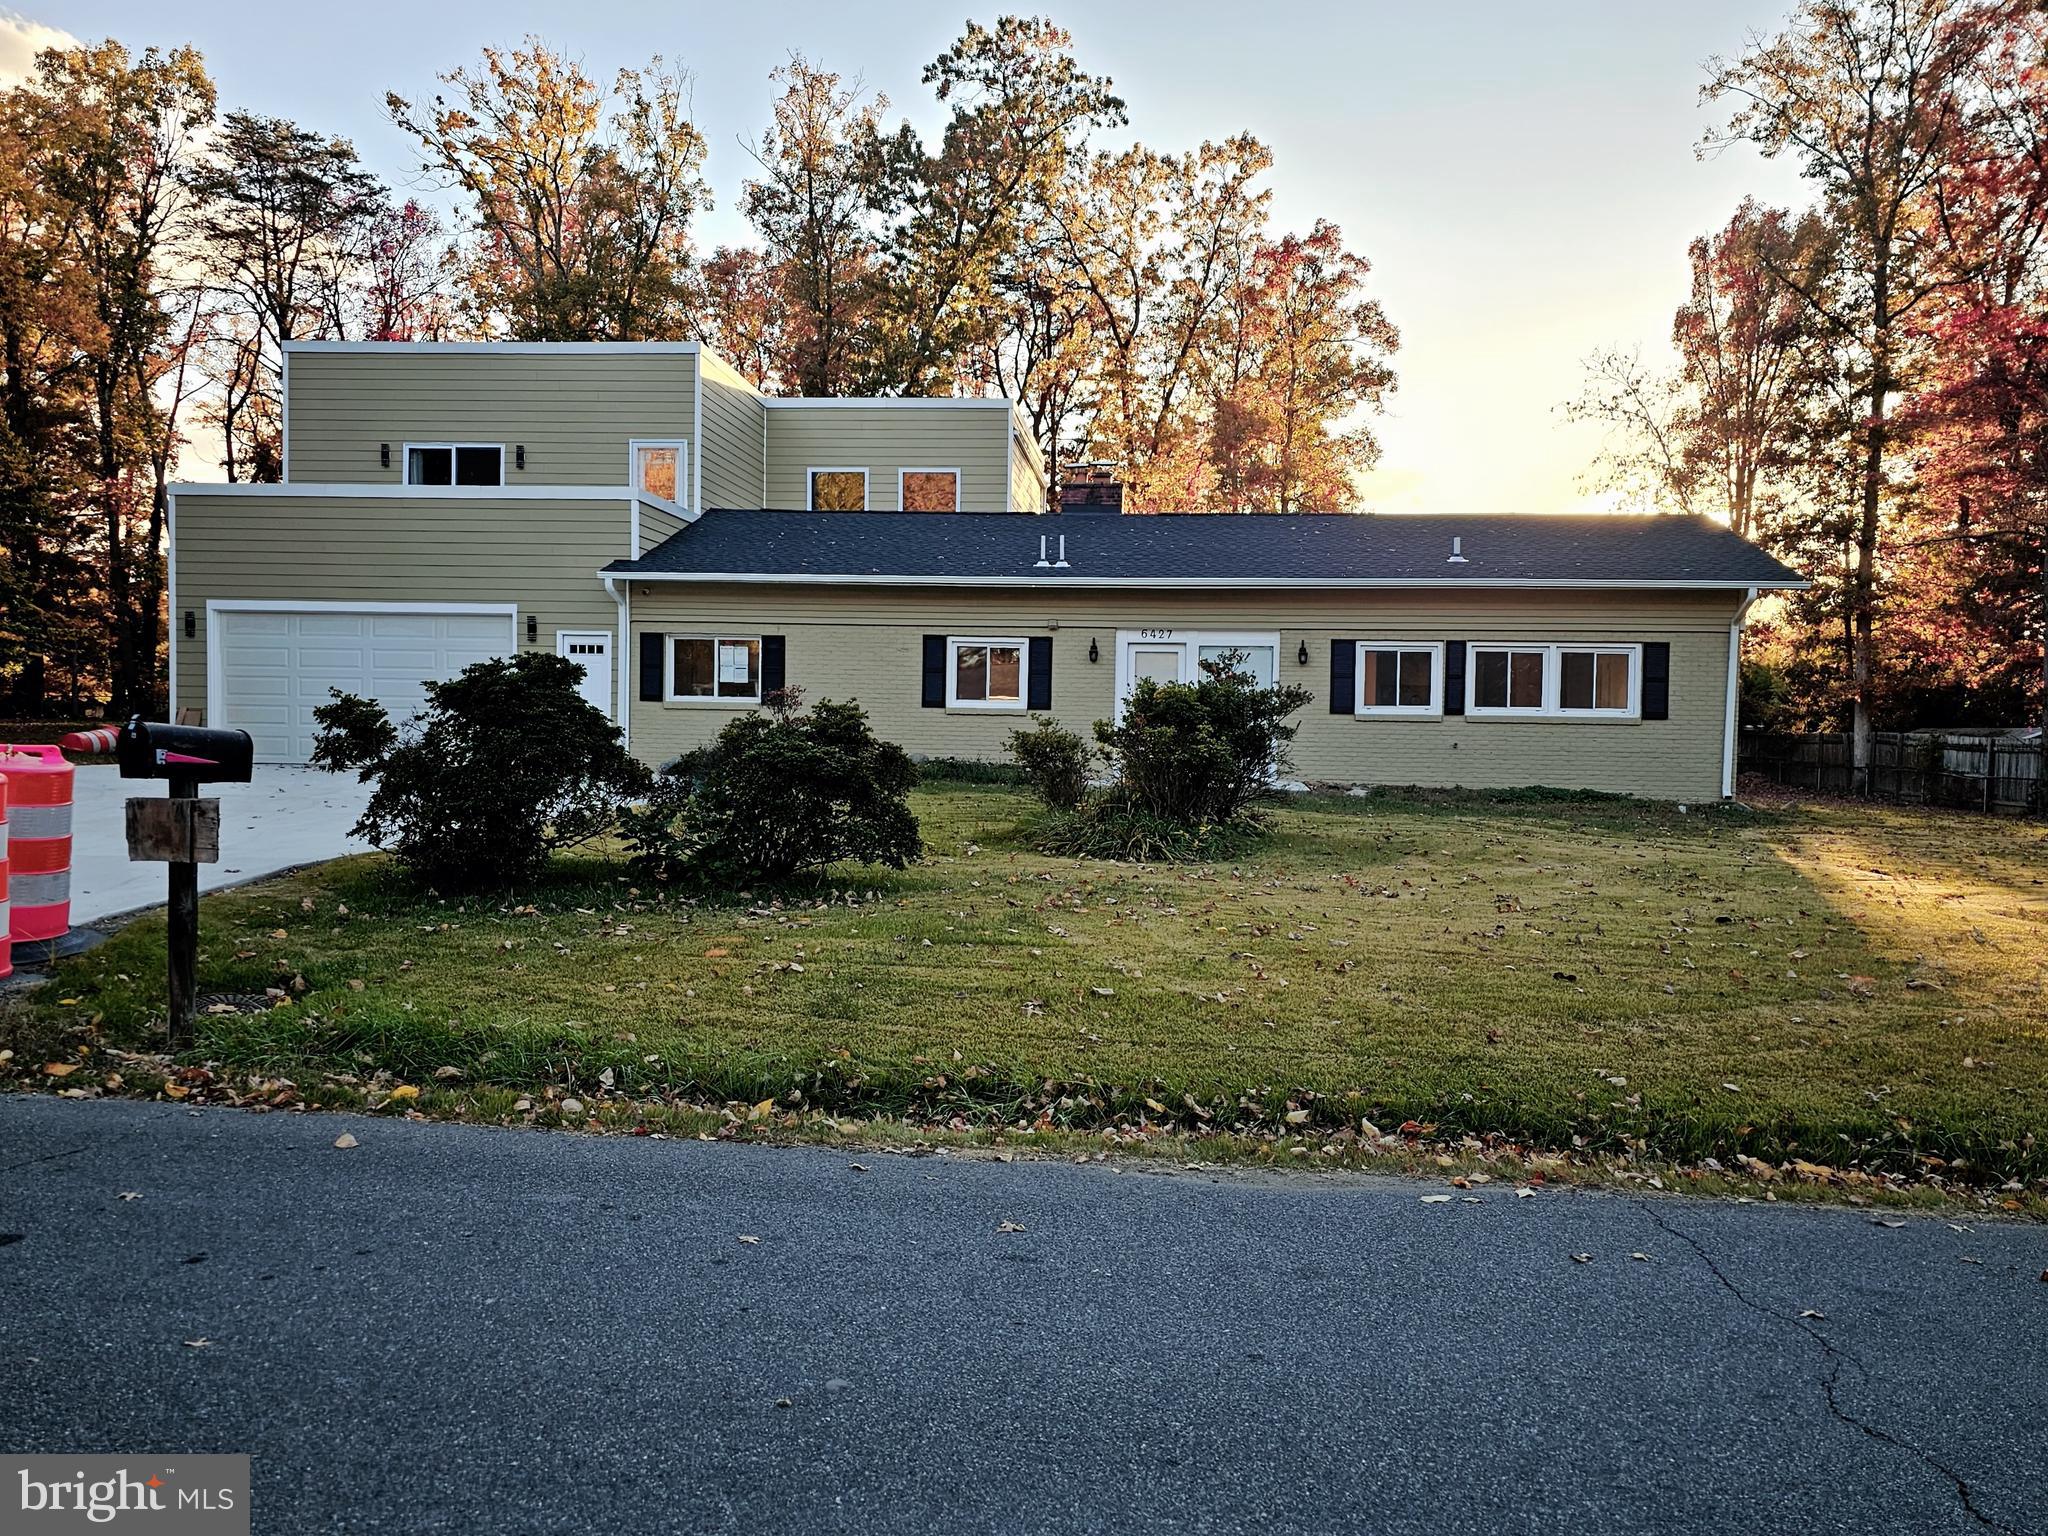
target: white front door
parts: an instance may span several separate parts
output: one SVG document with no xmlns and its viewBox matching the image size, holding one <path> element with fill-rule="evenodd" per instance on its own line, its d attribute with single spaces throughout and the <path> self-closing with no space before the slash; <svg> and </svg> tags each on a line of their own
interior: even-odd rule
<svg viewBox="0 0 2048 1536">
<path fill-rule="evenodd" d="M 579 694 L 609 719 L 614 715 L 615 707 L 612 684 L 612 636 L 608 631 L 583 632 L 557 631 L 557 654 L 582 665 L 585 673 L 578 687 Z"/>
<path fill-rule="evenodd" d="M 1241 667 L 1265 686 L 1272 686 L 1277 679 L 1279 636 L 1273 633 L 1202 631 L 1186 628 L 1151 628 L 1117 632 L 1117 712 L 1120 719 L 1125 702 L 1140 678 L 1163 683 L 1192 682 L 1200 680 L 1200 663 L 1234 653 L 1242 655 Z"/>
</svg>

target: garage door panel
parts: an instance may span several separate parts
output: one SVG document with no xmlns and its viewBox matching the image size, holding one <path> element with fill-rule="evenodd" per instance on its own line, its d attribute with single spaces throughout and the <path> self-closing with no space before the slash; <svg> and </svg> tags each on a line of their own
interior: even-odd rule
<svg viewBox="0 0 2048 1536">
<path fill-rule="evenodd" d="M 219 696 L 214 702 L 214 718 L 251 733 L 259 762 L 305 762 L 319 730 L 313 714 L 338 691 L 366 696 L 382 704 L 397 722 L 414 714 L 425 704 L 425 681 L 450 678 L 474 662 L 514 654 L 514 622 L 511 614 L 381 614 L 343 610 L 220 612 L 218 616 Z"/>
<path fill-rule="evenodd" d="M 441 632 L 441 627 L 457 621 L 449 617 L 426 615 L 377 615 L 373 621 L 369 632 L 378 639 L 387 638 L 417 637 L 431 639 Z M 486 624 L 497 624 L 497 619 L 486 619 Z"/>
</svg>

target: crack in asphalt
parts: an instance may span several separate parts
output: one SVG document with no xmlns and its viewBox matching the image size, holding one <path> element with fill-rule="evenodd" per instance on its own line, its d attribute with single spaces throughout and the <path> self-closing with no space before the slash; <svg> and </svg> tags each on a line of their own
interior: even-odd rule
<svg viewBox="0 0 2048 1536">
<path fill-rule="evenodd" d="M 1967 1479 L 1927 1450 L 1853 1414 L 1842 1406 L 1836 1391 L 1845 1362 L 1867 1380 L 1868 1373 L 1859 1358 L 1810 1325 L 1806 1319 L 1775 1310 L 1748 1294 L 1723 1271 L 1715 1257 L 1697 1238 L 1667 1221 L 1661 1213 L 1647 1206 L 1643 1208 L 1655 1226 L 1692 1249 L 1720 1285 L 1744 1307 L 1769 1320 L 1791 1326 L 1807 1336 L 1821 1349 L 1827 1367 L 1820 1383 L 1826 1408 L 1832 1418 L 1877 1442 L 1909 1454 L 1950 1481 L 1964 1511 L 1985 1528 L 2011 1536 L 2030 1536 L 2026 1532 L 1980 1509 Z"/>
<path fill-rule="evenodd" d="M 0 1173 L 9 1173 L 22 1169 L 79 1155 L 89 1150 L 89 1144 L 82 1144 L 71 1149 L 0 1166 Z"/>
</svg>

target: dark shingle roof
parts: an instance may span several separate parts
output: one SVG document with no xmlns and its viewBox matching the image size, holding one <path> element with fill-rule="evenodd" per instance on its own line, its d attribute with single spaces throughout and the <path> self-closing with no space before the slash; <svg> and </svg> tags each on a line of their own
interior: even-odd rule
<svg viewBox="0 0 2048 1536">
<path fill-rule="evenodd" d="M 1780 587 L 1802 584 L 1799 575 L 1720 525 L 1696 517 L 1621 515 L 1495 515 L 1293 514 L 1063 515 L 713 510 L 639 559 L 613 562 L 606 573 L 669 579 L 770 578 L 987 585 L 1409 585 L 1644 585 Z M 1066 567 L 1040 565 L 1042 539 L 1047 560 L 1057 561 L 1064 536 Z M 1461 541 L 1463 562 L 1450 560 L 1453 539 Z"/>
</svg>

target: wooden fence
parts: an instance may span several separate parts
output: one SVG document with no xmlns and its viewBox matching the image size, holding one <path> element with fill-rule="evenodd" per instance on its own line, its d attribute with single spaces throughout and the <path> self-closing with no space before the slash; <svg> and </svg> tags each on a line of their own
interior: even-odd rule
<svg viewBox="0 0 2048 1536">
<path fill-rule="evenodd" d="M 2048 796 L 2044 796 L 2042 743 L 1985 733 L 1942 732 L 1874 732 L 1869 792 L 1876 798 L 1977 809 L 1987 813 L 2022 814 L 2048 812 Z M 1774 733 L 1745 730 L 1740 739 L 1737 764 L 1742 772 L 1758 774 L 1782 785 L 1844 795 L 1853 792 L 1852 739 L 1845 733 Z"/>
</svg>

